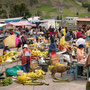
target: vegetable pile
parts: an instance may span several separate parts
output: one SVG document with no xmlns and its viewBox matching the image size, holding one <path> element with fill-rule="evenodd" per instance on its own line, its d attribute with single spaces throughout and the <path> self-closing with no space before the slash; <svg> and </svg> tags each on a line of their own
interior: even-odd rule
<svg viewBox="0 0 90 90">
<path fill-rule="evenodd" d="M 5 78 L 1 83 L 1 86 L 7 86 L 13 83 L 13 81 L 11 77 L 9 77 Z"/>
</svg>

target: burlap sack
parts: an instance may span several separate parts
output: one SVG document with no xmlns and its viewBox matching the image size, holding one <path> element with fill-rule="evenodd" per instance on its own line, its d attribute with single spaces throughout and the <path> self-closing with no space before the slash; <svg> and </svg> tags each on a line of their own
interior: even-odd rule
<svg viewBox="0 0 90 90">
<path fill-rule="evenodd" d="M 15 48 L 15 43 L 16 35 L 12 35 L 8 36 L 8 37 L 4 39 L 3 44 L 4 42 L 4 46 L 7 45 L 8 45 L 9 48 Z"/>
</svg>

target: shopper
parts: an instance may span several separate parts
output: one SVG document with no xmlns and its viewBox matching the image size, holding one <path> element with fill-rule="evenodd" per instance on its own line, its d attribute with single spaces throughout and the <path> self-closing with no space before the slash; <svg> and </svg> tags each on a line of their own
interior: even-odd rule
<svg viewBox="0 0 90 90">
<path fill-rule="evenodd" d="M 31 60 L 31 52 L 28 48 L 28 46 L 29 45 L 25 44 L 23 49 L 21 53 L 22 59 L 23 70 L 25 73 L 29 72 Z"/>
<path fill-rule="evenodd" d="M 24 32 L 21 38 L 22 39 L 22 43 L 23 47 L 25 43 L 26 45 L 27 40 L 27 36 L 25 32 Z"/>
<path fill-rule="evenodd" d="M 20 38 L 19 34 L 17 34 L 15 42 L 15 46 L 17 47 L 17 52 L 20 47 L 21 47 L 22 43 L 21 36 Z"/>
</svg>

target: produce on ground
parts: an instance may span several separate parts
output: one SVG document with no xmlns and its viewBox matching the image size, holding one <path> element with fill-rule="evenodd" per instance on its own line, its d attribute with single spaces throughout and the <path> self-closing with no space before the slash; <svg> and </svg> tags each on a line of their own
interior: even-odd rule
<svg viewBox="0 0 90 90">
<path fill-rule="evenodd" d="M 16 60 L 16 57 L 20 55 L 20 52 L 11 51 L 7 53 L 4 54 L 6 55 L 0 56 L 0 63 L 4 63 L 8 60 L 12 62 L 12 61 Z"/>
<path fill-rule="evenodd" d="M 48 85 L 50 84 L 43 82 L 41 82 L 37 79 L 43 79 L 44 77 L 44 73 L 45 75 L 44 71 L 40 70 L 36 70 L 34 74 L 34 72 L 25 73 L 20 76 L 17 77 L 17 82 L 25 85 L 41 85 L 46 84 L 44 85 Z"/>
<path fill-rule="evenodd" d="M 13 81 L 11 77 L 9 77 L 5 78 L 3 81 L 2 79 L 1 86 L 7 86 L 13 83 Z"/>
</svg>

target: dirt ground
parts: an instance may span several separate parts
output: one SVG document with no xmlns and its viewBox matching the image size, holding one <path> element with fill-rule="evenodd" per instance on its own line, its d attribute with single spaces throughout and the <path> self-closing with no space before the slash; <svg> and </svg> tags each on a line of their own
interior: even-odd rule
<svg viewBox="0 0 90 90">
<path fill-rule="evenodd" d="M 19 84 L 15 82 L 11 85 L 3 87 L 0 87 L 0 90 L 86 90 L 86 84 L 87 80 L 85 79 L 79 78 L 76 80 L 69 82 L 64 82 L 60 83 L 62 82 L 57 83 L 52 81 L 53 80 L 51 76 L 50 72 L 47 72 L 45 76 L 45 80 L 44 81 L 50 84 L 49 85 L 49 86 L 44 85 L 40 86 L 35 86 L 25 85 Z M 2 68 L 0 65 L 0 71 L 3 70 L 5 70 L 5 68 L 9 68 L 18 64 L 19 66 L 21 64 L 20 60 L 18 63 L 16 62 L 6 65 L 4 65 L 6 66 Z M 60 74 L 56 74 L 56 77 L 59 78 L 60 78 Z M 16 49 L 11 49 L 14 50 L 16 51 Z M 0 52 L 2 52 L 2 50 L 0 50 Z M 1 54 L 3 53 L 0 53 Z"/>
</svg>

